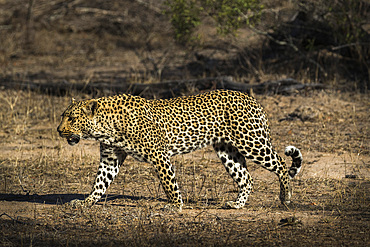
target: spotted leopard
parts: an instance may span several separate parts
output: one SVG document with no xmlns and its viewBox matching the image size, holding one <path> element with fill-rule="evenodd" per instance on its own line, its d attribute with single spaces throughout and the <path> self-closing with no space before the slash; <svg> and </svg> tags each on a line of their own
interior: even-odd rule
<svg viewBox="0 0 370 247">
<path fill-rule="evenodd" d="M 227 208 L 243 208 L 252 190 L 253 180 L 247 169 L 246 158 L 277 175 L 280 183 L 280 199 L 283 204 L 290 204 L 291 197 L 290 180 L 297 175 L 301 168 L 302 160 L 302 154 L 296 147 L 288 146 L 285 150 L 285 154 L 292 157 L 292 166 L 288 169 L 283 158 L 276 153 L 271 145 L 270 130 L 266 114 L 261 105 L 253 98 L 244 93 L 225 90 L 218 90 L 197 95 L 163 100 L 148 100 L 141 97 L 125 94 L 80 101 L 73 101 L 63 113 L 61 122 L 57 129 L 61 137 L 66 138 L 70 145 L 75 145 L 82 139 L 97 140 L 100 144 L 100 163 L 91 194 L 84 200 L 75 200 L 70 203 L 74 205 L 90 206 L 97 202 L 106 191 L 118 172 L 127 155 L 131 155 L 138 160 L 150 163 L 154 166 L 164 190 L 169 200 L 169 206 L 178 210 L 182 210 L 183 202 L 173 167 L 170 161 L 171 156 L 187 153 L 204 147 L 208 145 L 212 145 L 226 170 L 237 184 L 239 191 L 237 199 L 226 203 Z"/>
</svg>

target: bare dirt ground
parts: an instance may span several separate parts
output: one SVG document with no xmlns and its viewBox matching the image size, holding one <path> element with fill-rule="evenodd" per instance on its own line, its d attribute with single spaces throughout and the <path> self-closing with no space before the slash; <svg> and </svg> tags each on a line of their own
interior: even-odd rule
<svg viewBox="0 0 370 247">
<path fill-rule="evenodd" d="M 213 151 L 209 148 L 182 156 L 177 156 L 173 160 L 185 202 L 185 209 L 180 213 L 170 213 L 160 210 L 166 203 L 166 198 L 152 167 L 128 158 L 103 200 L 90 209 L 76 210 L 64 207 L 64 203 L 76 198 L 82 199 L 89 193 L 97 168 L 99 156 L 97 143 L 84 141 L 73 148 L 58 136 L 56 130 L 60 114 L 68 104 L 70 98 L 44 95 L 30 92 L 4 90 L 0 92 L 1 140 L 0 163 L 0 212 L 1 230 L 0 241 L 3 246 L 31 245 L 36 246 L 98 245 L 161 246 L 243 246 L 247 245 L 266 246 L 274 245 L 283 246 L 310 245 L 333 246 L 366 246 L 369 241 L 369 178 L 369 99 L 364 95 L 327 92 L 311 92 L 306 95 L 286 96 L 256 96 L 269 113 L 275 147 L 281 152 L 287 144 L 295 145 L 301 149 L 304 157 L 303 169 L 299 176 L 291 182 L 294 190 L 293 203 L 287 207 L 281 206 L 278 198 L 279 188 L 276 176 L 251 163 L 249 169 L 255 181 L 254 190 L 245 208 L 240 210 L 225 210 L 221 207 L 226 201 L 235 199 L 237 193 L 235 185 L 220 163 Z"/>
</svg>

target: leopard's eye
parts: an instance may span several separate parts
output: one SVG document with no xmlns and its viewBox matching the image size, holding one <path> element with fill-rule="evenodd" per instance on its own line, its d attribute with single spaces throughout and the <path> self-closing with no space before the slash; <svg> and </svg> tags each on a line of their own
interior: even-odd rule
<svg viewBox="0 0 370 247">
<path fill-rule="evenodd" d="M 71 123 L 73 119 L 70 115 L 68 118 L 69 123 L 70 121 Z"/>
</svg>

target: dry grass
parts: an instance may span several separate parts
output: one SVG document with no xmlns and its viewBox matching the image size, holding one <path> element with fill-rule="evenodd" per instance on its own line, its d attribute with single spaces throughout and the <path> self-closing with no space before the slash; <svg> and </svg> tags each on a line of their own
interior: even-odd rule
<svg viewBox="0 0 370 247">
<path fill-rule="evenodd" d="M 304 154 L 305 162 L 302 173 L 291 183 L 294 189 L 293 204 L 287 208 L 280 206 L 278 198 L 279 189 L 276 176 L 249 163 L 249 169 L 255 180 L 254 191 L 245 210 L 225 210 L 221 208 L 225 201 L 233 200 L 237 194 L 236 187 L 210 148 L 173 159 L 186 206 L 182 213 L 170 213 L 160 210 L 166 204 L 166 198 L 152 167 L 129 158 L 102 201 L 91 209 L 75 210 L 66 207 L 61 204 L 77 197 L 81 199 L 88 193 L 93 182 L 99 156 L 96 142 L 83 142 L 75 147 L 70 147 L 58 137 L 55 129 L 58 123 L 60 114 L 69 101 L 68 97 L 58 97 L 29 92 L 1 90 L 0 110 L 1 140 L 2 150 L 0 154 L 0 212 L 1 230 L 0 241 L 3 246 L 31 245 L 36 246 L 97 245 L 162 246 L 166 245 L 187 246 L 297 245 L 348 245 L 365 246 L 369 239 L 369 184 L 368 99 L 362 95 L 350 95 L 326 93 L 314 93 L 303 96 L 280 96 L 258 97 L 269 112 L 275 146 L 279 149 L 290 143 L 299 146 Z M 318 109 L 319 117 L 306 122 L 299 120 L 279 121 L 304 103 Z M 346 174 L 354 177 L 346 179 Z"/>
</svg>

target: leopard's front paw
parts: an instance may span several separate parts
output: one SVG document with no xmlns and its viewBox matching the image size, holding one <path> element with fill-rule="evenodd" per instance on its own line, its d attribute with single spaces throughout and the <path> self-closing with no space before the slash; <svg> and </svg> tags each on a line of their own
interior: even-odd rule
<svg viewBox="0 0 370 247">
<path fill-rule="evenodd" d="M 168 203 L 170 204 L 166 204 L 161 210 L 163 211 L 172 212 L 181 212 L 182 210 L 182 206 L 184 205 L 180 204 Z"/>
<path fill-rule="evenodd" d="M 228 203 L 227 201 L 223 207 L 225 209 L 239 209 L 243 207 L 241 206 L 240 203 L 232 201 L 228 201 Z"/>
<path fill-rule="evenodd" d="M 67 206 L 72 207 L 70 208 L 76 209 L 86 207 L 91 207 L 92 205 L 93 204 L 86 200 L 82 200 L 77 199 L 73 200 L 68 203 L 67 202 Z"/>
<path fill-rule="evenodd" d="M 85 206 L 84 204 L 84 200 L 75 199 L 75 200 L 70 201 L 67 205 L 70 207 L 75 209 L 84 207 Z"/>
</svg>

